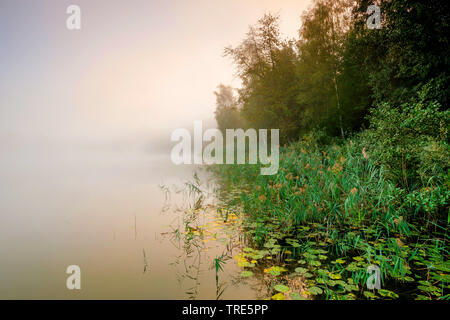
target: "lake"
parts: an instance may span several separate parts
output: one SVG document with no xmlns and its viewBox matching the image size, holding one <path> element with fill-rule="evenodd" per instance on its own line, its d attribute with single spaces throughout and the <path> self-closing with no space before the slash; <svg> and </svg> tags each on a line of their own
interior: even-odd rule
<svg viewBox="0 0 450 320">
<path fill-rule="evenodd" d="M 219 290 L 221 299 L 258 299 L 258 284 L 252 280 L 243 281 L 237 277 L 240 271 L 234 262 L 228 261 L 216 282 L 216 270 L 212 267 L 214 259 L 222 254 L 226 244 L 223 239 L 208 247 L 204 239 L 202 248 L 192 251 L 173 234 L 179 226 L 183 216 L 183 209 L 178 211 L 174 208 L 187 208 L 188 198 L 181 193 L 171 192 L 170 199 L 160 186 L 175 190 L 191 179 L 196 168 L 189 166 L 176 166 L 171 163 L 169 152 L 154 153 L 147 150 L 144 144 L 89 144 L 81 142 L 60 142 L 56 141 L 41 143 L 5 141 L 0 164 L 0 299 L 217 299 Z M 66 285 L 66 268 L 70 265 L 78 265 L 81 269 L 81 290 L 67 290 Z M 210 213 L 206 220 L 214 219 L 214 214 Z"/>
</svg>

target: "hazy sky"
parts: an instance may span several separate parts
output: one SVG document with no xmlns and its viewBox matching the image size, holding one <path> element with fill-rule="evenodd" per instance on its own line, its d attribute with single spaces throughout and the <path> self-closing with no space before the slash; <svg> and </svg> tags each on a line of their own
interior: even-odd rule
<svg viewBox="0 0 450 320">
<path fill-rule="evenodd" d="M 118 139 L 125 137 L 144 136 L 150 139 L 169 139 L 166 132 L 178 127 L 192 125 L 192 121 L 213 117 L 215 99 L 213 92 L 219 83 L 238 85 L 230 60 L 222 56 L 224 46 L 238 44 L 248 30 L 248 26 L 255 23 L 265 12 L 279 12 L 282 21 L 281 30 L 285 36 L 295 37 L 300 24 L 300 16 L 312 0 L 69 0 L 1 0 L 0 5 L 0 142 L 24 139 L 31 141 L 49 140 Z M 82 12 L 82 28 L 79 32 L 66 30 L 66 8 L 71 4 L 80 5 Z"/>
</svg>

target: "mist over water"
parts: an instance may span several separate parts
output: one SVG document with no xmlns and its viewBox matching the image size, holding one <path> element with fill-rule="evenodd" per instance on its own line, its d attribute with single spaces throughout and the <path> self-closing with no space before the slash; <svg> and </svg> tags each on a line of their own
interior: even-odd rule
<svg viewBox="0 0 450 320">
<path fill-rule="evenodd" d="M 174 215 L 160 214 L 166 200 L 159 185 L 179 185 L 191 179 L 195 168 L 191 166 L 174 166 L 170 160 L 170 133 L 177 128 L 192 130 L 193 121 L 203 119 L 205 128 L 214 126 L 214 91 L 220 82 L 237 86 L 239 82 L 230 71 L 230 62 L 222 57 L 224 47 L 239 40 L 242 34 L 267 10 L 278 11 L 282 6 L 278 1 L 197 1 L 158 1 L 136 0 L 126 2 L 106 0 L 77 2 L 82 11 L 82 29 L 70 32 L 66 27 L 66 9 L 70 1 L 32 1 L 18 0 L 0 3 L 0 70 L 0 212 L 0 299 L 51 298 L 126 298 L 167 299 L 186 298 L 185 291 L 169 267 L 180 251 L 160 236 L 174 220 Z M 290 35 L 296 35 L 299 16 L 308 3 L 286 0 L 284 13 L 288 18 L 282 28 Z M 82 274 L 82 291 L 70 291 L 65 287 L 68 265 L 80 265 Z M 208 281 L 203 282 L 199 298 L 214 298 L 214 284 Z M 254 297 L 250 290 L 234 291 L 233 299 Z M 144 252 L 149 264 L 149 271 L 143 274 Z"/>
<path fill-rule="evenodd" d="M 110 285 L 98 287 L 100 299 L 103 294 L 117 294 L 117 298 L 127 296 L 122 286 L 117 292 L 109 289 L 118 286 L 113 284 L 124 280 L 123 272 L 132 276 L 131 268 L 142 269 L 142 241 L 155 239 L 169 220 L 159 214 L 165 199 L 158 185 L 181 182 L 190 178 L 193 168 L 172 166 L 168 153 L 153 154 L 145 150 L 145 145 L 106 144 L 94 146 L 87 143 L 69 143 L 53 142 L 29 143 L 22 141 L 15 144 L 3 145 L 0 163 L 0 212 L 0 253 L 2 264 L 0 294 L 1 298 L 55 298 L 67 296 L 65 267 L 77 263 L 86 273 L 85 283 L 86 289 L 81 292 L 83 297 L 90 296 L 95 286 L 88 282 L 97 282 L 103 277 L 107 277 Z M 135 234 L 135 219 L 139 236 Z M 112 277 L 111 270 L 119 273 Z M 152 246 L 147 242 L 145 247 Z M 152 253 L 149 247 L 148 256 Z"/>
<path fill-rule="evenodd" d="M 197 263 L 191 267 L 183 247 L 177 246 L 171 234 L 173 227 L 180 226 L 180 216 L 173 210 L 163 211 L 167 204 L 167 197 L 160 187 L 165 186 L 176 190 L 182 189 L 184 183 L 192 180 L 194 172 L 199 172 L 202 179 L 208 177 L 198 166 L 174 166 L 170 160 L 170 144 L 152 142 L 150 138 L 134 141 L 107 142 L 69 141 L 65 142 L 45 141 L 31 143 L 21 139 L 3 146 L 3 156 L 0 161 L 0 258 L 0 299 L 192 299 L 191 286 L 197 286 L 195 298 L 212 299 L 215 295 L 214 272 L 211 268 L 212 259 L 222 251 L 212 251 L 209 257 L 204 257 L 195 281 L 187 277 L 191 268 L 197 267 Z M 82 289 L 71 291 L 66 288 L 66 268 L 70 265 L 79 265 L 81 269 Z M 224 293 L 223 298 L 243 299 L 256 298 L 255 290 L 235 283 L 233 289 Z M 170 197 L 170 205 L 182 207 L 190 200 L 174 192 Z M 239 269 L 231 262 L 228 267 L 238 275 Z"/>
</svg>

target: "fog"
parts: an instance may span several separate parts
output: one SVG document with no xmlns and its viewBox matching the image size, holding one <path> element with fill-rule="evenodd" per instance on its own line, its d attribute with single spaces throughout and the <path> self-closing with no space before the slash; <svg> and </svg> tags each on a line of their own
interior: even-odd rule
<svg viewBox="0 0 450 320">
<path fill-rule="evenodd" d="M 92 264 L 97 276 L 103 271 L 99 259 L 109 260 L 103 253 L 112 250 L 125 261 L 131 251 L 139 257 L 143 248 L 129 251 L 113 249 L 107 245 L 113 238 L 132 239 L 132 227 L 135 217 L 144 222 L 147 236 L 157 233 L 167 221 L 157 216 L 164 201 L 158 185 L 184 182 L 192 175 L 193 167 L 176 167 L 170 161 L 170 133 L 177 128 L 191 129 L 194 120 L 203 120 L 207 127 L 214 126 L 214 91 L 219 82 L 239 87 L 239 83 L 233 76 L 233 66 L 222 55 L 224 46 L 237 44 L 251 25 L 266 11 L 279 12 L 283 21 L 282 32 L 289 37 L 296 36 L 302 11 L 307 7 L 308 1 L 291 1 L 231 0 L 209 1 L 76 0 L 82 11 L 82 30 L 70 31 L 66 29 L 66 8 L 74 1 L 32 0 L 13 0 L 0 2 L 0 149 L 0 233 L 1 281 L 0 298 L 65 297 L 62 291 L 65 266 L 76 263 Z M 91 292 L 90 297 L 101 297 L 106 291 Z M 47 283 L 38 280 L 51 278 L 55 271 L 59 276 Z"/>
</svg>

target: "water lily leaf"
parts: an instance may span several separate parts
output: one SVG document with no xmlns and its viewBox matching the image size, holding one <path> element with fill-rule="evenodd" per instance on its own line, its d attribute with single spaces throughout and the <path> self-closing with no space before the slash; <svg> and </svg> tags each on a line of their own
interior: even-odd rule
<svg viewBox="0 0 450 320">
<path fill-rule="evenodd" d="M 276 295 L 272 296 L 272 300 L 285 300 L 286 298 L 284 294 L 282 293 L 277 293 L 279 294 L 274 294 Z"/>
<path fill-rule="evenodd" d="M 272 267 L 265 269 L 264 270 L 265 273 L 269 273 L 274 276 L 279 276 L 282 272 L 286 272 L 287 270 L 287 269 L 282 267 L 276 266 L 272 266 Z"/>
<path fill-rule="evenodd" d="M 278 276 L 281 275 L 281 272 L 277 270 L 270 270 L 269 273 L 274 276 Z"/>
<path fill-rule="evenodd" d="M 274 289 L 279 292 L 283 292 L 282 293 L 286 292 L 290 290 L 289 287 L 286 286 L 281 284 L 278 284 L 274 286 Z"/>
<path fill-rule="evenodd" d="M 371 299 L 375 299 L 376 297 L 377 296 L 373 293 L 369 291 L 364 291 L 364 293 L 363 293 L 366 298 Z"/>
<path fill-rule="evenodd" d="M 331 279 L 336 280 L 340 279 L 343 277 L 339 274 L 335 274 L 330 272 L 328 275 Z"/>
<path fill-rule="evenodd" d="M 402 280 L 409 282 L 413 282 L 414 280 L 414 278 L 408 276 L 404 276 Z"/>
<path fill-rule="evenodd" d="M 306 298 L 302 296 L 298 293 L 297 292 L 293 292 L 291 293 L 290 294 L 290 298 L 293 300 L 307 300 Z"/>
<path fill-rule="evenodd" d="M 325 284 L 326 282 L 326 280 L 322 278 L 316 278 L 316 282 L 320 284 Z"/>
<path fill-rule="evenodd" d="M 321 262 L 320 261 L 312 260 L 311 262 L 310 260 L 310 265 L 318 267 L 319 266 L 321 266 Z"/>
<path fill-rule="evenodd" d="M 319 295 L 323 293 L 323 290 L 321 288 L 314 286 L 309 288 L 308 287 L 307 291 L 314 295 Z"/>
<path fill-rule="evenodd" d="M 347 285 L 346 282 L 345 282 L 342 280 L 339 280 L 335 281 L 335 284 L 339 285 L 343 287 L 345 287 Z"/>
<path fill-rule="evenodd" d="M 349 292 L 354 291 L 358 291 L 358 287 L 356 285 L 350 284 L 348 284 L 344 286 L 345 290 Z"/>
<path fill-rule="evenodd" d="M 378 291 L 378 295 L 379 294 L 384 297 L 388 297 L 390 298 L 397 299 L 399 296 L 395 293 L 389 290 L 383 289 L 379 289 Z"/>
<path fill-rule="evenodd" d="M 347 295 L 343 296 L 343 300 L 355 300 L 358 298 L 352 293 L 348 293 L 350 294 L 345 294 Z"/>
<path fill-rule="evenodd" d="M 253 272 L 251 271 L 242 271 L 241 274 L 241 276 L 245 278 L 245 277 L 249 277 L 253 276 Z"/>
<path fill-rule="evenodd" d="M 300 267 L 299 267 L 295 269 L 295 272 L 302 274 L 307 273 L 308 271 L 308 269 Z"/>
<path fill-rule="evenodd" d="M 357 263 L 352 263 L 354 262 L 350 263 L 351 264 L 347 265 L 345 269 L 351 272 L 354 272 L 359 270 L 359 267 L 355 264 Z"/>
<path fill-rule="evenodd" d="M 432 292 L 440 289 L 436 288 L 438 287 L 432 286 L 418 286 L 418 290 L 419 289 L 426 292 Z"/>
<path fill-rule="evenodd" d="M 250 263 L 244 259 L 245 260 L 238 260 L 238 266 L 242 268 L 244 268 L 250 266 Z"/>
<path fill-rule="evenodd" d="M 306 259 L 310 260 L 314 260 L 318 258 L 316 255 L 306 252 L 307 253 L 303 253 L 303 255 Z"/>
</svg>

